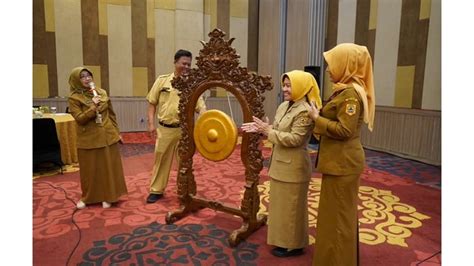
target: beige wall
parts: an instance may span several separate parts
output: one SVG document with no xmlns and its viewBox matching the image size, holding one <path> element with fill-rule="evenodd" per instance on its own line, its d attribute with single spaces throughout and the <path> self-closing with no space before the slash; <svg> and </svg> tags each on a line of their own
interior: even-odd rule
<svg viewBox="0 0 474 266">
<path fill-rule="evenodd" d="M 422 109 L 435 110 L 441 110 L 441 35 L 441 0 L 431 0 L 430 20 L 427 47 L 426 61 L 423 92 Z"/>
<path fill-rule="evenodd" d="M 337 39 L 337 43 L 350 43 L 354 42 L 355 33 L 356 15 L 356 11 L 357 1 L 349 0 L 338 0 L 339 2 L 338 26 Z"/>
<path fill-rule="evenodd" d="M 400 30 L 401 8 L 402 0 L 378 0 L 378 14 L 376 26 L 377 30 L 375 46 L 375 50 L 378 55 L 377 51 L 384 51 L 383 56 L 376 56 L 373 61 L 374 65 L 374 84 L 376 89 L 376 101 L 378 105 L 387 106 L 393 106 L 395 101 L 395 90 L 397 69 L 398 49 Z"/>
<path fill-rule="evenodd" d="M 56 48 L 57 68 L 58 90 L 59 96 L 65 96 L 69 95 L 69 87 L 68 80 L 72 68 L 83 65 L 82 29 L 81 24 L 81 9 L 80 2 L 71 0 L 66 1 L 56 0 L 54 4 Z M 33 79 L 33 83 L 37 82 Z M 71 23 L 75 21 L 77 23 Z"/>
<path fill-rule="evenodd" d="M 286 43 L 285 71 L 289 71 L 297 69 L 304 70 L 304 66 L 308 65 L 309 39 L 309 0 L 302 0 L 298 1 L 288 1 L 287 10 Z M 277 89 L 281 86 L 278 84 Z"/>
<path fill-rule="evenodd" d="M 280 100 L 278 96 L 280 91 L 279 78 L 281 74 L 281 71 L 279 67 L 280 57 L 280 39 L 281 35 L 280 26 L 280 1 L 266 0 L 260 0 L 259 15 L 259 26 L 258 69 L 259 75 L 270 75 L 274 84 L 273 90 L 265 93 L 265 103 L 264 107 L 266 115 L 273 120 L 277 108 L 280 103 Z"/>
<path fill-rule="evenodd" d="M 133 91 L 132 80 L 133 76 L 132 63 L 132 42 L 130 37 L 131 35 L 131 10 L 130 6 L 114 5 L 109 5 L 107 10 L 108 16 L 108 50 L 110 95 L 117 96 L 128 96 L 133 95 Z"/>
<path fill-rule="evenodd" d="M 376 99 L 376 105 L 383 106 L 400 107 L 414 109 L 441 110 L 441 0 L 345 0 L 327 1 L 331 2 L 328 14 L 328 36 L 336 36 L 336 42 L 327 43 L 326 51 L 339 43 L 352 42 L 367 46 L 373 58 Z M 327 97 L 331 92 L 328 83 L 324 89 Z M 331 25 L 338 25 L 332 28 Z"/>
</svg>

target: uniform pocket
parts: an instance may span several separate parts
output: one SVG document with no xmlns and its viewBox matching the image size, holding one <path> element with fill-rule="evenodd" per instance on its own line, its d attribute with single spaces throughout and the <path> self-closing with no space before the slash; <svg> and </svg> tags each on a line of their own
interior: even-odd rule
<svg viewBox="0 0 474 266">
<path fill-rule="evenodd" d="M 281 162 L 290 164 L 292 161 L 291 157 L 283 156 L 281 156 L 275 155 L 275 160 Z"/>
</svg>

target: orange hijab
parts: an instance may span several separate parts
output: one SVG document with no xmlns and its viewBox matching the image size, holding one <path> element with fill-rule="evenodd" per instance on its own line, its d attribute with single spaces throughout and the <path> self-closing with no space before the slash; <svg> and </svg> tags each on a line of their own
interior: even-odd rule
<svg viewBox="0 0 474 266">
<path fill-rule="evenodd" d="M 366 47 L 350 43 L 342 43 L 328 51 L 324 52 L 323 55 L 328 65 L 328 68 L 334 82 L 333 90 L 336 91 L 352 86 L 355 88 L 362 100 L 364 109 L 364 122 L 368 124 L 368 130 L 373 131 L 375 112 L 375 98 L 373 76 L 371 57 Z"/>
</svg>

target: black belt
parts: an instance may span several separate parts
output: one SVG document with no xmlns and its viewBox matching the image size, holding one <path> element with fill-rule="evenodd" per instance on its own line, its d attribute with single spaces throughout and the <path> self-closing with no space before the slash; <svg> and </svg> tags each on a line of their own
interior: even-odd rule
<svg viewBox="0 0 474 266">
<path fill-rule="evenodd" d="M 178 128 L 181 126 L 178 124 L 166 124 L 160 121 L 159 120 L 159 124 L 163 126 L 163 127 L 172 128 Z"/>
</svg>

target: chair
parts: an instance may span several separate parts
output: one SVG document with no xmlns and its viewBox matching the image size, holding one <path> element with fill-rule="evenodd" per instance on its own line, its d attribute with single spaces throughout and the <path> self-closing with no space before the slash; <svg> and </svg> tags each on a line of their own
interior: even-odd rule
<svg viewBox="0 0 474 266">
<path fill-rule="evenodd" d="M 33 171 L 38 168 L 42 164 L 48 162 L 60 167 L 61 174 L 63 174 L 62 166 L 64 165 L 61 158 L 61 154 L 60 145 L 57 134 L 56 127 L 54 120 L 50 118 L 41 118 L 37 119 L 33 119 Z"/>
</svg>

